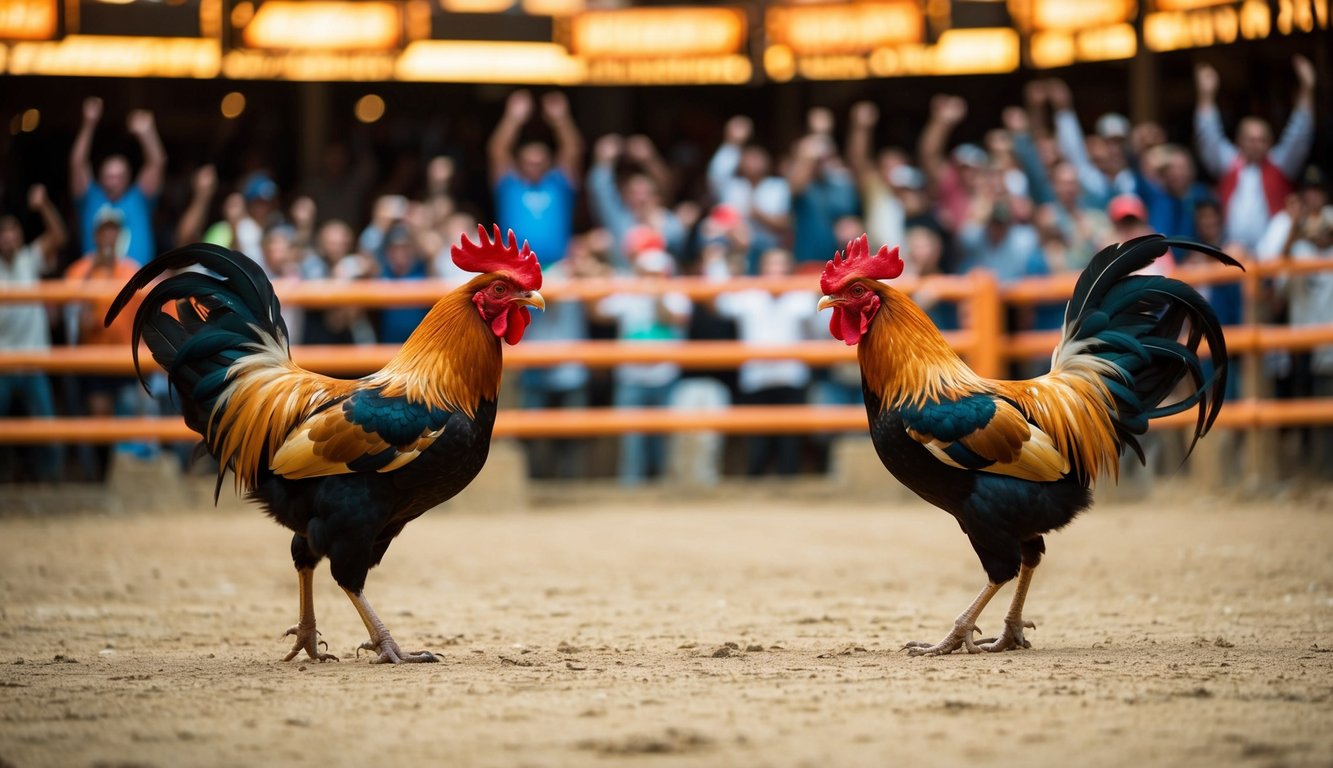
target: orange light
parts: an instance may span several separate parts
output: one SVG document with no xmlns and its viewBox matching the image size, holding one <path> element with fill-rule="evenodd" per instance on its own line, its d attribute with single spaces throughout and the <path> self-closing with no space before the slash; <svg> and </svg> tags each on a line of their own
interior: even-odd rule
<svg viewBox="0 0 1333 768">
<path fill-rule="evenodd" d="M 45 40 L 54 38 L 57 30 L 57 0 L 7 0 L 0 4 L 0 39 L 21 40 Z"/>
<path fill-rule="evenodd" d="M 571 84 L 583 81 L 584 65 L 559 44 L 547 43 L 421 40 L 411 43 L 397 60 L 394 77 L 404 81 L 550 84 Z"/>
<path fill-rule="evenodd" d="M 225 95 L 221 101 L 220 106 L 220 111 L 224 118 L 230 119 L 234 119 L 240 116 L 244 111 L 246 107 L 246 100 L 244 95 L 236 90 Z"/>
<path fill-rule="evenodd" d="M 1084 0 L 1035 0 L 1032 14 L 1033 28 L 1039 30 L 1068 30 L 1072 31 L 1085 30 L 1091 27 L 1125 23 L 1132 19 L 1137 10 L 1135 0 L 1102 0 L 1102 2 L 1088 2 Z"/>
<path fill-rule="evenodd" d="M 212 78 L 220 72 L 221 52 L 217 41 L 198 38 L 165 38 L 71 35 L 58 42 L 25 42 L 11 45 L 6 69 L 10 74 L 31 75 Z"/>
<path fill-rule="evenodd" d="M 770 44 L 786 45 L 796 56 L 843 53 L 866 53 L 881 47 L 922 42 L 924 17 L 917 3 L 900 1 L 826 5 L 770 7 L 764 20 Z"/>
<path fill-rule="evenodd" d="M 368 124 L 373 123 L 381 119 L 386 111 L 385 103 L 381 97 L 375 94 L 367 94 L 357 101 L 354 108 L 354 115 L 358 121 Z"/>
<path fill-rule="evenodd" d="M 303 3 L 290 0 L 274 0 L 260 5 L 244 28 L 242 36 L 246 47 L 261 49 L 288 50 L 389 50 L 398 46 L 401 38 L 402 22 L 399 5 L 380 2 L 337 2 L 330 0 L 311 0 Z"/>
<path fill-rule="evenodd" d="M 743 52 L 747 31 L 744 11 L 733 8 L 679 7 L 668 9 L 640 8 L 611 11 L 595 11 L 576 15 L 570 21 L 570 50 L 580 58 L 638 58 L 729 55 Z"/>
</svg>

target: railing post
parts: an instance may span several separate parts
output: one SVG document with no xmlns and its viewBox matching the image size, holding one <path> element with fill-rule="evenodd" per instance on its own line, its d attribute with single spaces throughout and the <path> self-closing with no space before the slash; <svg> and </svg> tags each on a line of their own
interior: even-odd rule
<svg viewBox="0 0 1333 768">
<path fill-rule="evenodd" d="M 1263 369 L 1267 351 L 1255 344 L 1248 346 L 1242 361 L 1241 397 L 1255 403 L 1254 418 L 1239 434 L 1244 436 L 1246 462 L 1245 483 L 1248 490 L 1258 490 L 1268 481 L 1276 481 L 1279 470 L 1279 430 L 1263 430 L 1260 425 L 1259 410 L 1269 388 Z M 1243 322 L 1247 333 L 1257 340 L 1260 328 L 1266 318 L 1261 306 L 1264 278 L 1258 264 L 1251 263 L 1241 278 Z"/>
<path fill-rule="evenodd" d="M 962 314 L 970 331 L 971 339 L 964 357 L 975 372 L 983 377 L 998 378 L 1003 377 L 1005 366 L 1003 307 L 1000 299 L 998 279 L 987 270 L 980 270 L 970 272 L 972 287 L 971 294 L 965 302 Z"/>
</svg>

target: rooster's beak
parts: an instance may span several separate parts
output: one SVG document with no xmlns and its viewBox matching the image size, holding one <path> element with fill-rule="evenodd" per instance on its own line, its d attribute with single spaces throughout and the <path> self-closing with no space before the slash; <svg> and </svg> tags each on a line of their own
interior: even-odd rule
<svg viewBox="0 0 1333 768">
<path fill-rule="evenodd" d="M 544 311 L 546 307 L 545 301 L 541 294 L 537 291 L 533 290 L 524 295 L 520 295 L 515 298 L 516 303 L 529 305 L 538 309 Z"/>
<path fill-rule="evenodd" d="M 841 300 L 832 296 L 825 295 L 819 300 L 817 307 L 817 311 L 822 311 L 826 309 L 834 307 L 842 303 Z"/>
</svg>

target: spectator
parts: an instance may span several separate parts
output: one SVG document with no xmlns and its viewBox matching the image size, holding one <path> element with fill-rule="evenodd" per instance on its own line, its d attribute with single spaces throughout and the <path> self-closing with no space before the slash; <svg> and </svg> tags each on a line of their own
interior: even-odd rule
<svg viewBox="0 0 1333 768">
<path fill-rule="evenodd" d="M 1324 271 L 1294 276 L 1278 283 L 1289 304 L 1288 317 L 1291 326 L 1333 325 L 1333 272 Z M 1296 355 L 1294 361 L 1295 397 L 1333 398 L 1333 345 L 1320 345 L 1306 354 Z M 1289 258 L 1293 261 L 1333 260 L 1333 206 L 1325 205 L 1315 217 L 1304 221 L 1302 237 L 1292 245 Z M 1313 430 L 1313 438 L 1307 455 L 1308 465 L 1323 480 L 1333 479 L 1333 428 L 1322 426 Z"/>
<path fill-rule="evenodd" d="M 1283 209 L 1271 218 L 1255 250 L 1255 256 L 1261 260 L 1271 261 L 1290 253 L 1290 247 L 1303 234 L 1305 221 L 1319 216 L 1323 208 L 1329 201 L 1328 190 L 1323 172 L 1316 166 L 1310 165 L 1304 171 L 1299 181 L 1297 190 L 1287 196 Z"/>
<path fill-rule="evenodd" d="M 942 330 L 955 330 L 959 329 L 957 306 L 954 302 L 940 300 L 928 278 L 934 275 L 943 274 L 943 241 L 937 230 L 924 226 L 912 226 L 906 231 L 901 251 L 905 266 L 903 274 L 924 279 L 912 298 L 927 314 L 935 325 Z"/>
<path fill-rule="evenodd" d="M 674 257 L 683 254 L 686 230 L 677 214 L 663 205 L 661 190 L 656 177 L 640 168 L 634 170 L 618 185 L 616 181 L 615 166 L 625 150 L 625 142 L 619 135 L 612 134 L 599 138 L 593 147 L 594 162 L 588 173 L 589 204 L 595 216 L 612 235 L 614 264 L 619 272 L 629 271 L 635 249 L 632 234 L 650 231 L 660 240 L 662 248 Z"/>
<path fill-rule="evenodd" d="M 1216 178 L 1224 211 L 1227 239 L 1240 243 L 1253 252 L 1270 218 L 1280 211 L 1308 155 L 1314 137 L 1314 67 L 1306 57 L 1298 55 L 1292 58 L 1299 85 L 1295 104 L 1279 143 L 1275 147 L 1271 128 L 1260 118 L 1246 117 L 1239 123 L 1236 143 L 1232 144 L 1224 134 L 1216 101 L 1220 80 L 1216 70 L 1205 64 L 1195 68 L 1197 98 L 1195 116 L 1195 132 L 1199 154 L 1206 169 Z"/>
<path fill-rule="evenodd" d="M 423 280 L 427 275 L 426 260 L 406 227 L 400 224 L 392 228 L 386 237 L 383 278 L 389 280 Z M 379 316 L 379 331 L 376 337 L 380 343 L 402 344 L 424 319 L 429 310 L 428 306 L 394 306 L 381 309 Z"/>
<path fill-rule="evenodd" d="M 1046 85 L 1045 94 L 1052 108 L 1058 146 L 1061 153 L 1075 167 L 1086 204 L 1092 207 L 1101 207 L 1109 204 L 1111 198 L 1119 194 L 1135 193 L 1136 181 L 1130 164 L 1128 144 L 1132 128 L 1128 119 L 1117 113 L 1105 113 L 1096 121 L 1094 134 L 1085 137 L 1077 115 L 1074 110 L 1072 96 L 1068 85 L 1060 79 L 1049 79 Z"/>
<path fill-rule="evenodd" d="M 736 320 L 740 340 L 747 344 L 774 346 L 790 345 L 811 337 L 811 325 L 818 296 L 809 290 L 790 291 L 776 295 L 767 290 L 757 288 L 718 295 L 715 305 L 719 314 Z M 806 402 L 806 390 L 811 378 L 809 367 L 798 360 L 751 360 L 742 364 L 739 373 L 739 386 L 742 402 L 754 405 L 796 405 Z M 778 475 L 795 475 L 799 467 L 801 438 L 793 434 L 765 434 L 749 439 L 748 474 L 753 477 L 765 474 L 772 468 Z M 791 253 L 781 249 L 770 249 L 763 254 L 760 264 L 760 276 L 770 278 L 788 277 L 793 273 L 794 263 Z"/>
<path fill-rule="evenodd" d="M 265 232 L 262 240 L 263 266 L 265 272 L 271 276 L 277 294 L 281 299 L 285 286 L 301 280 L 301 263 L 303 252 L 297 246 L 293 229 L 287 226 L 275 226 Z M 287 327 L 289 343 L 295 343 L 304 338 L 305 308 L 290 302 L 283 302 L 281 314 Z"/>
<path fill-rule="evenodd" d="M 588 389 L 589 371 L 582 363 L 571 362 L 547 368 L 524 368 L 518 373 L 523 408 L 584 408 L 589 404 Z M 583 475 L 583 450 L 580 441 L 543 439 L 526 441 L 530 469 L 534 477 L 572 479 Z M 583 302 L 578 300 L 554 300 L 549 302 L 542 318 L 528 329 L 526 341 L 570 342 L 586 340 L 588 336 L 587 313 Z M 593 243 L 606 235 L 595 231 L 572 238 L 566 258 L 543 270 L 545 285 L 565 285 L 585 279 L 606 276 L 606 266 L 595 256 Z"/>
<path fill-rule="evenodd" d="M 508 97 L 503 115 L 487 145 L 490 179 L 495 198 L 496 218 L 501 228 L 521 233 L 535 252 L 542 254 L 544 267 L 564 258 L 572 232 L 575 199 L 583 161 L 583 139 L 570 113 L 568 101 L 562 92 L 549 92 L 541 98 L 543 118 L 554 134 L 556 143 L 554 158 L 549 147 L 537 142 L 527 142 L 515 149 L 521 128 L 531 116 L 534 105 L 532 95 L 527 90 L 517 90 Z"/>
<path fill-rule="evenodd" d="M 205 241 L 241 252 L 263 267 L 264 262 L 262 241 L 265 229 L 283 223 L 278 201 L 279 191 L 276 183 L 264 172 L 256 171 L 246 177 L 241 184 L 241 191 L 227 196 L 223 205 L 224 219 L 212 225 L 204 234 Z"/>
<path fill-rule="evenodd" d="M 990 159 L 985 150 L 976 144 L 966 143 L 957 146 L 946 159 L 945 150 L 951 134 L 967 115 L 967 101 L 957 96 L 938 94 L 931 100 L 929 118 L 918 139 L 918 154 L 926 179 L 927 189 L 934 198 L 939 219 L 947 232 L 958 233 L 969 219 L 984 218 L 984 213 L 979 218 L 975 203 L 982 195 L 983 176 L 990 165 Z M 984 210 L 989 212 L 989 205 L 985 204 Z"/>
<path fill-rule="evenodd" d="M 139 265 L 121 253 L 123 216 L 120 210 L 107 205 L 94 217 L 93 250 L 67 267 L 65 282 L 80 284 L 91 281 L 106 281 L 123 285 L 137 272 Z M 113 345 L 127 349 L 131 342 L 134 317 L 142 298 L 137 295 L 110 326 L 104 326 L 103 320 L 112 301 L 104 300 L 68 305 L 68 322 L 71 343 L 79 345 Z M 82 406 L 88 415 L 96 417 L 109 417 L 138 410 L 138 406 L 120 407 L 121 403 L 135 402 L 140 394 L 133 379 L 125 376 L 84 376 L 80 381 Z M 91 451 L 81 451 L 79 456 L 85 478 L 104 478 L 110 453 L 100 448 L 95 458 Z"/>
<path fill-rule="evenodd" d="M 635 276 L 658 283 L 661 293 L 618 293 L 602 299 L 593 310 L 599 319 L 616 321 L 618 339 L 629 342 L 666 342 L 680 340 L 691 311 L 690 301 L 684 295 L 666 290 L 666 282 L 674 272 L 674 263 L 669 253 L 652 248 L 639 253 L 634 260 Z M 654 407 L 665 406 L 669 401 L 673 385 L 680 376 L 680 367 L 674 362 L 641 364 L 622 364 L 616 368 L 613 402 L 617 408 Z M 621 437 L 619 476 L 623 486 L 637 486 L 664 470 L 665 454 L 663 436 L 627 433 Z"/>
<path fill-rule="evenodd" d="M 376 200 L 370 223 L 361 233 L 358 239 L 357 249 L 362 253 L 373 257 L 381 271 L 387 268 L 387 252 L 388 234 L 396 229 L 402 229 L 409 213 L 410 204 L 407 198 L 400 194 L 382 195 Z"/>
<path fill-rule="evenodd" d="M 710 160 L 707 171 L 710 192 L 718 204 L 726 206 L 745 219 L 750 233 L 750 250 L 746 272 L 750 271 L 759 254 L 782 243 L 790 230 L 791 195 L 787 180 L 772 173 L 772 161 L 768 151 L 753 142 L 753 122 L 745 116 L 734 116 L 725 124 L 723 141 Z"/>
<path fill-rule="evenodd" d="M 810 132 L 796 143 L 787 173 L 787 180 L 792 197 L 793 254 L 797 263 L 805 270 L 820 269 L 841 246 L 833 232 L 835 222 L 841 217 L 857 214 L 860 203 L 851 173 L 838 153 L 832 135 L 833 116 L 828 110 L 816 108 L 809 113 L 808 121 Z"/>
<path fill-rule="evenodd" d="M 44 185 L 36 184 L 29 189 L 28 207 L 40 215 L 44 226 L 43 233 L 27 245 L 23 241 L 23 229 L 15 216 L 0 217 L 0 288 L 34 287 L 44 275 L 54 270 L 57 253 L 67 240 L 66 230 L 57 210 L 48 198 Z M 47 351 L 50 347 L 48 310 L 40 302 L 22 303 L 0 303 L 0 349 L 8 351 Z M 24 414 L 34 418 L 53 418 L 55 414 L 54 394 L 49 377 L 41 370 L 17 371 L 0 373 L 0 418 L 8 417 L 15 406 L 21 406 Z M 56 444 L 45 444 L 26 451 L 32 479 L 44 482 L 56 482 L 61 476 L 62 449 Z M 6 475 L 12 477 L 14 473 L 7 470 Z"/>
<path fill-rule="evenodd" d="M 339 279 L 349 280 L 366 276 L 373 267 L 373 259 L 353 251 L 353 232 L 346 223 L 336 219 L 325 221 L 316 234 L 316 248 L 302 259 L 300 272 L 303 279 L 310 280 Z M 364 310 L 356 307 L 330 307 L 307 310 L 304 326 L 303 344 L 340 344 L 373 343 L 374 331 Z"/>
<path fill-rule="evenodd" d="M 124 222 L 119 231 L 125 241 L 120 251 L 139 264 L 145 264 L 157 255 L 152 220 L 152 214 L 162 189 L 167 157 L 155 127 L 153 113 L 146 110 L 130 111 L 127 121 L 128 131 L 137 138 L 143 154 L 143 164 L 136 178 L 131 181 L 131 167 L 125 155 L 113 154 L 103 160 L 94 180 L 90 160 L 93 135 L 104 110 L 101 98 L 90 97 L 83 101 L 82 123 L 70 153 L 70 192 L 76 203 L 83 246 L 86 251 L 94 250 L 96 218 L 103 209 L 109 207 L 119 212 Z"/>
<path fill-rule="evenodd" d="M 1148 214 L 1148 222 L 1152 231 L 1169 236 L 1195 240 L 1194 211 L 1198 201 L 1211 196 L 1206 186 L 1197 181 L 1193 159 L 1185 148 L 1174 144 L 1159 144 L 1143 155 L 1138 181 L 1138 196 L 1144 201 Z"/>
</svg>

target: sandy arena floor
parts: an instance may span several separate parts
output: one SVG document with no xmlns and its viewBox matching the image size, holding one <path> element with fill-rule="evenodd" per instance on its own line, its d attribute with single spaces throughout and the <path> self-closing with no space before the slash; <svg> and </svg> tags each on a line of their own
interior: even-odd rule
<svg viewBox="0 0 1333 768">
<path fill-rule="evenodd" d="M 406 650 L 426 647 L 442 654 L 442 664 L 380 667 L 353 653 L 365 634 L 352 608 L 321 567 L 315 596 L 323 635 L 342 663 L 280 662 L 288 644 L 277 637 L 296 617 L 295 581 L 284 532 L 258 514 L 200 508 L 189 513 L 0 518 L 0 766 L 610 766 L 967 766 L 1331 765 L 1333 749 L 1333 509 L 1310 500 L 1241 505 L 1183 497 L 1147 505 L 1101 506 L 1052 539 L 1029 601 L 1033 651 L 911 659 L 896 650 L 908 639 L 938 640 L 981 585 L 982 573 L 958 527 L 944 514 L 917 504 L 895 509 L 788 502 L 570 506 L 490 514 L 434 512 L 410 526 L 369 581 L 368 594 Z M 983 617 L 982 628 L 998 628 L 1008 590 Z"/>
</svg>

